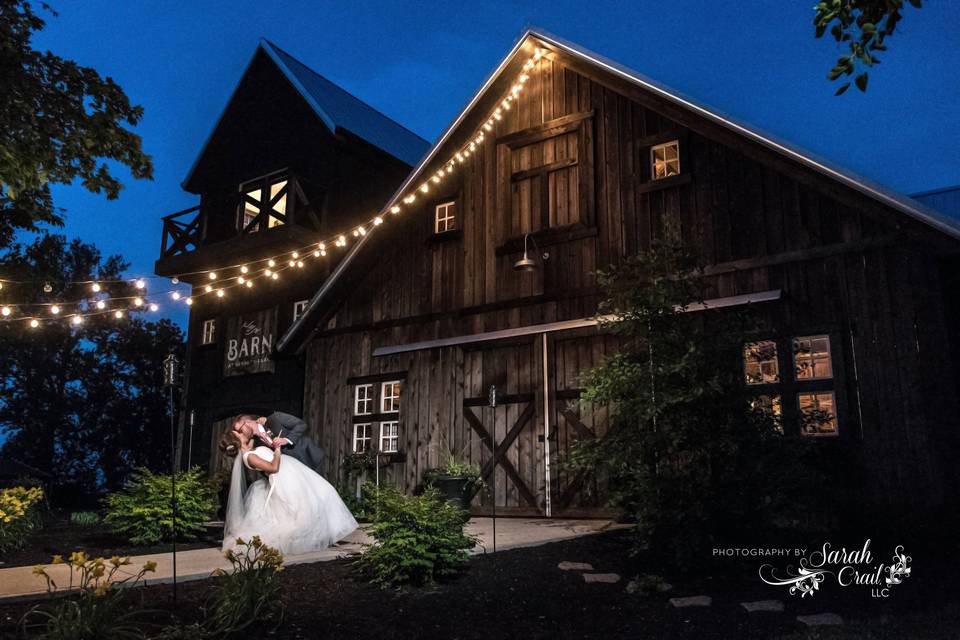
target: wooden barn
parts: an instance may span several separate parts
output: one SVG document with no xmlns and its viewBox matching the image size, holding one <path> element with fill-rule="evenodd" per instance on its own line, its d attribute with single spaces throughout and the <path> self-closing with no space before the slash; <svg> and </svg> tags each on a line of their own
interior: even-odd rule
<svg viewBox="0 0 960 640">
<path fill-rule="evenodd" d="M 547 516 L 599 514 L 604 496 L 594 479 L 566 471 L 556 463 L 579 440 L 605 437 L 606 410 L 579 404 L 579 374 L 616 350 L 614 339 L 598 330 L 596 271 L 648 248 L 665 221 L 679 225 L 684 239 L 704 256 L 712 308 L 751 304 L 772 329 L 743 351 L 744 387 L 782 417 L 786 431 L 842 451 L 855 471 L 855 486 L 822 488 L 861 496 L 877 505 L 923 511 L 943 505 L 956 489 L 960 323 L 960 224 L 909 198 L 895 194 L 694 102 L 614 62 L 544 32 L 528 31 L 462 111 L 391 195 L 378 202 L 381 217 L 368 223 L 321 217 L 328 230 L 356 235 L 321 277 L 302 313 L 280 333 L 273 359 L 303 366 L 301 411 L 327 455 L 327 477 L 342 482 L 341 461 L 352 452 L 374 450 L 381 461 L 380 479 L 411 490 L 450 453 L 480 463 L 496 495 L 475 497 L 475 511 Z M 818 410 L 832 417 L 815 429 L 801 429 L 803 415 Z M 188 409 L 217 391 L 215 383 L 196 391 L 191 381 Z"/>
</svg>

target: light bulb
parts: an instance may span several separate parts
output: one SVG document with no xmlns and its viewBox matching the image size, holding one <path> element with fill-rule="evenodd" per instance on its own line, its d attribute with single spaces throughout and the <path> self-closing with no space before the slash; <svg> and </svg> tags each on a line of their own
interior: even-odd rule
<svg viewBox="0 0 960 640">
<path fill-rule="evenodd" d="M 315 250 L 313 253 L 313 254 L 315 258 L 319 258 L 321 256 L 321 252 L 319 250 Z"/>
<path fill-rule="evenodd" d="M 192 306 L 193 304 L 193 299 L 188 297 L 186 300 L 186 304 L 189 306 Z"/>
<path fill-rule="evenodd" d="M 123 316 L 123 312 L 120 310 L 118 310 L 114 312 L 114 317 L 118 319 L 121 319 Z"/>
<path fill-rule="evenodd" d="M 135 283 L 136 288 L 139 289 L 144 289 L 146 284 L 144 280 L 142 279 L 138 279 Z"/>
<path fill-rule="evenodd" d="M 323 251 L 325 250 L 325 244 L 322 242 L 318 244 L 318 250 Z"/>
<path fill-rule="evenodd" d="M 30 327 L 32 328 L 36 328 L 39 326 L 39 322 L 35 319 L 32 319 L 29 324 Z"/>
<path fill-rule="evenodd" d="M 251 288 L 253 287 L 253 282 L 249 280 L 246 283 L 246 287 Z"/>
<path fill-rule="evenodd" d="M 301 261 L 297 261 L 296 265 L 298 269 L 299 268 L 303 268 L 304 267 L 304 263 Z"/>
<path fill-rule="evenodd" d="M 178 300 L 182 297 L 181 296 L 180 292 L 176 292 L 176 291 L 172 293 L 172 296 L 173 300 Z"/>
<path fill-rule="evenodd" d="M 205 285 L 205 292 L 210 293 L 212 290 L 212 286 L 210 285 Z"/>
<path fill-rule="evenodd" d="M 78 325 L 82 324 L 83 320 L 82 316 L 77 315 L 72 318 L 72 322 L 74 325 Z"/>
<path fill-rule="evenodd" d="M 399 214 L 401 210 L 401 208 L 397 205 L 395 205 L 390 208 L 391 213 L 395 214 Z"/>
<path fill-rule="evenodd" d="M 10 316 L 12 312 L 12 310 L 9 306 L 5 306 L 0 309 L 0 314 L 1 314 L 5 317 Z"/>
<path fill-rule="evenodd" d="M 240 268 L 241 273 L 246 274 L 247 274 L 249 270 L 247 266 L 245 265 Z"/>
<path fill-rule="evenodd" d="M 91 287 L 92 291 L 95 292 L 99 292 L 101 291 L 101 287 L 99 283 L 93 283 Z"/>
<path fill-rule="evenodd" d="M 324 251 L 320 251 L 321 256 L 326 256 L 326 252 Z"/>
<path fill-rule="evenodd" d="M 359 235 L 362 236 L 366 235 L 366 231 L 365 227 L 359 227 L 358 230 Z"/>
<path fill-rule="evenodd" d="M 239 284 L 243 284 L 245 282 L 245 278 L 243 276 L 239 276 L 237 279 L 237 281 Z"/>
<path fill-rule="evenodd" d="M 106 305 L 104 301 L 100 300 L 101 301 L 97 301 L 96 305 L 97 309 L 101 309 L 99 310 L 105 309 Z"/>
<path fill-rule="evenodd" d="M 59 314 L 61 310 L 59 306 L 55 305 L 51 306 L 50 311 L 53 315 L 57 315 Z"/>
<path fill-rule="evenodd" d="M 51 293 L 53 290 L 53 286 L 48 282 L 49 283 L 45 283 L 43 287 L 43 291 L 46 293 Z"/>
<path fill-rule="evenodd" d="M 0 281 L 0 290 L 4 289 L 3 288 L 3 283 L 4 282 Z"/>
<path fill-rule="evenodd" d="M 217 292 L 217 297 L 221 297 L 220 298 L 224 297 L 225 293 L 223 289 L 218 289 Z"/>
<path fill-rule="evenodd" d="M 134 299 L 134 302 L 135 306 L 139 307 L 143 305 L 144 303 L 143 299 L 138 297 Z"/>
<path fill-rule="evenodd" d="M 149 310 L 152 312 L 157 312 L 159 308 L 157 304 L 152 302 L 149 306 Z"/>
<path fill-rule="evenodd" d="M 208 276 L 210 280 L 214 280 L 217 278 L 217 274 L 214 272 L 210 272 L 208 275 Z"/>
<path fill-rule="evenodd" d="M 295 259 L 299 258 L 299 253 L 296 251 L 294 251 L 291 255 L 292 258 Z"/>
<path fill-rule="evenodd" d="M 273 272 L 269 269 L 265 269 L 264 274 L 267 276 L 271 276 Z"/>
<path fill-rule="evenodd" d="M 277 280 L 279 277 L 280 276 L 276 273 L 273 273 L 271 277 L 272 277 L 273 280 Z"/>
<path fill-rule="evenodd" d="M 380 225 L 383 223 L 383 219 L 379 216 L 378 215 L 375 219 L 374 217 L 374 225 Z"/>
<path fill-rule="evenodd" d="M 290 260 L 288 264 L 289 267 L 293 267 L 296 265 L 296 261 L 294 260 Z"/>
<path fill-rule="evenodd" d="M 268 266 L 270 267 L 274 267 L 276 264 L 276 262 L 272 259 L 271 258 L 268 262 Z"/>
<path fill-rule="evenodd" d="M 171 283 L 175 285 L 180 283 L 179 278 L 175 277 L 174 276 L 171 280 Z"/>
</svg>

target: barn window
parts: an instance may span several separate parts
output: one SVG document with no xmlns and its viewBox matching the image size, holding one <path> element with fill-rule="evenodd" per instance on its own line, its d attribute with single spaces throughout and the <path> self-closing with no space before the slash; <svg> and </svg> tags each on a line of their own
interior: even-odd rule
<svg viewBox="0 0 960 640">
<path fill-rule="evenodd" d="M 668 142 L 652 146 L 650 151 L 651 173 L 651 179 L 656 180 L 680 174 L 679 140 L 673 140 Z"/>
<path fill-rule="evenodd" d="M 456 201 L 449 201 L 435 205 L 435 233 L 440 234 L 457 229 L 456 212 Z"/>
<path fill-rule="evenodd" d="M 309 302 L 309 298 L 304 300 L 296 301 L 293 306 L 293 321 L 296 322 L 304 313 Z"/>
<path fill-rule="evenodd" d="M 399 412 L 400 408 L 400 397 L 401 385 L 399 381 L 388 381 L 381 384 L 381 412 L 386 413 Z"/>
<path fill-rule="evenodd" d="M 811 436 L 837 436 L 837 422 L 835 408 L 835 397 L 832 391 L 822 392 L 798 393 L 798 406 L 801 417 L 801 434 Z"/>
<path fill-rule="evenodd" d="M 793 348 L 796 379 L 801 380 L 811 380 L 828 379 L 833 377 L 831 359 L 829 335 L 819 335 L 817 336 L 799 337 L 794 339 Z"/>
<path fill-rule="evenodd" d="M 202 328 L 201 345 L 206 345 L 213 344 L 216 339 L 216 319 L 208 319 L 203 322 Z"/>
<path fill-rule="evenodd" d="M 286 220 L 288 181 L 284 178 L 274 178 L 262 179 L 244 184 L 240 186 L 241 196 L 239 228 L 243 233 L 251 233 L 260 231 L 262 223 L 266 220 L 266 227 L 271 228 L 283 225 Z"/>
<path fill-rule="evenodd" d="M 751 408 L 755 411 L 762 412 L 772 419 L 776 425 L 776 430 L 783 434 L 782 419 L 782 403 L 780 394 L 773 394 L 771 395 L 761 395 L 756 397 L 751 400 Z"/>
<path fill-rule="evenodd" d="M 395 453 L 399 451 L 398 442 L 399 444 L 399 423 L 395 421 L 380 422 L 380 451 L 383 453 Z"/>
<path fill-rule="evenodd" d="M 776 342 L 769 340 L 745 344 L 743 349 L 744 371 L 746 383 L 751 385 L 776 383 L 780 381 Z"/>
<path fill-rule="evenodd" d="M 353 452 L 360 453 L 368 451 L 371 447 L 372 433 L 372 423 L 359 423 L 353 425 L 354 429 L 353 438 Z"/>
<path fill-rule="evenodd" d="M 373 395 L 373 384 L 361 384 L 355 386 L 354 403 L 354 415 L 368 415 L 373 413 L 374 402 Z"/>
</svg>

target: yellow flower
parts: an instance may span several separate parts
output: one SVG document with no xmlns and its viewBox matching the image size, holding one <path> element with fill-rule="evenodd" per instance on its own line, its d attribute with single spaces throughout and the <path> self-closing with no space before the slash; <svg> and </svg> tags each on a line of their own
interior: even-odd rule
<svg viewBox="0 0 960 640">
<path fill-rule="evenodd" d="M 236 540 L 236 544 L 239 545 L 245 545 L 246 543 L 242 538 L 238 537 Z"/>
<path fill-rule="evenodd" d="M 33 567 L 32 571 L 33 575 L 46 575 L 45 567 L 41 565 L 40 565 Z"/>
<path fill-rule="evenodd" d="M 109 583 L 104 583 L 97 586 L 94 592 L 95 596 L 104 596 L 108 591 L 110 587 Z"/>
<path fill-rule="evenodd" d="M 259 535 L 255 535 L 252 539 L 251 543 L 254 548 L 259 548 L 264 545 L 263 544 Z"/>
<path fill-rule="evenodd" d="M 152 561 L 147 561 L 143 566 L 143 570 L 149 572 L 153 572 L 156 570 L 157 564 L 156 562 Z"/>
<path fill-rule="evenodd" d="M 91 575 L 95 578 L 99 578 L 103 576 L 105 572 L 105 567 L 102 565 L 95 565 L 91 571 Z"/>
<path fill-rule="evenodd" d="M 57 565 L 63 563 L 63 559 L 62 555 L 57 554 L 59 555 L 54 555 L 52 558 L 51 564 Z"/>
<path fill-rule="evenodd" d="M 121 566 L 121 560 L 119 556 L 115 555 L 111 557 L 110 562 L 112 566 L 117 567 Z"/>
<path fill-rule="evenodd" d="M 226 573 L 223 569 L 219 568 L 217 568 L 212 572 L 212 576 L 217 577 L 223 576 L 227 574 Z"/>
</svg>

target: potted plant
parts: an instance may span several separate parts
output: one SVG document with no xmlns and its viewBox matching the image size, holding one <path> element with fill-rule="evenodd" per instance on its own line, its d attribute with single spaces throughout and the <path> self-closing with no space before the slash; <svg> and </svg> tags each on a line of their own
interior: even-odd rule
<svg viewBox="0 0 960 640">
<path fill-rule="evenodd" d="M 426 471 L 424 475 L 424 482 L 428 485 L 436 488 L 447 500 L 460 506 L 464 509 L 469 509 L 470 503 L 474 495 L 484 484 L 478 464 L 459 460 L 451 453 L 443 466 Z"/>
</svg>

